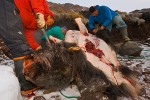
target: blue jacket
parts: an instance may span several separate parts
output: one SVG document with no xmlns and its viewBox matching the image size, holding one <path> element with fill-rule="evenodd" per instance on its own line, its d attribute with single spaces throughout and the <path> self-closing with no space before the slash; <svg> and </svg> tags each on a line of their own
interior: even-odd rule
<svg viewBox="0 0 150 100">
<path fill-rule="evenodd" d="M 89 19 L 89 23 L 88 24 L 90 29 L 92 30 L 94 27 L 94 23 L 97 22 L 106 27 L 108 26 L 114 17 L 114 16 L 119 15 L 114 11 L 109 8 L 110 7 L 105 6 L 101 6 L 97 5 L 98 6 L 95 6 L 98 11 L 98 15 L 96 16 L 94 16 L 90 15 Z"/>
</svg>

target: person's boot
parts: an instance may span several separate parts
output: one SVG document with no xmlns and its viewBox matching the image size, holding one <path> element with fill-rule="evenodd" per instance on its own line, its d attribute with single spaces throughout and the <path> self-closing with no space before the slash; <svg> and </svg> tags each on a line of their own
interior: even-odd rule
<svg viewBox="0 0 150 100">
<path fill-rule="evenodd" d="M 128 36 L 127 31 L 127 27 L 124 27 L 119 29 L 124 42 L 124 43 L 130 41 L 131 40 Z"/>
<path fill-rule="evenodd" d="M 30 82 L 26 80 L 23 74 L 23 66 L 24 58 L 22 59 L 14 60 L 15 70 L 16 75 L 18 78 L 19 82 L 21 86 L 21 94 L 24 95 L 28 94 L 36 90 L 37 90 L 37 86 Z"/>
</svg>

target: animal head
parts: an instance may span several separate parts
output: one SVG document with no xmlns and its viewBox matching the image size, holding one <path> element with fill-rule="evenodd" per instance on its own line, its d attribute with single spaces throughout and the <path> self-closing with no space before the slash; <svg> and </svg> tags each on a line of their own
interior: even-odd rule
<svg viewBox="0 0 150 100">
<path fill-rule="evenodd" d="M 36 51 L 31 55 L 26 58 L 23 65 L 24 65 L 23 71 L 24 75 L 27 80 L 33 82 L 31 83 L 37 84 L 37 78 L 39 79 L 40 77 L 40 80 L 44 80 L 44 76 L 46 72 L 47 74 L 48 70 L 51 70 L 52 66 L 51 68 L 52 64 L 50 63 L 53 63 L 53 57 L 51 53 L 53 52 L 47 52 L 50 50 L 46 49 L 48 50 L 44 49 L 40 49 Z"/>
<path fill-rule="evenodd" d="M 66 44 L 62 43 L 64 44 L 54 44 L 50 49 L 49 47 L 42 49 L 40 49 L 34 52 L 33 55 L 29 56 L 25 61 L 24 66 L 24 72 L 23 70 L 26 79 L 37 85 L 44 86 L 46 81 L 49 80 L 55 80 L 56 78 L 61 79 L 61 77 L 66 77 L 66 80 L 70 80 L 69 78 L 73 76 L 72 73 L 72 69 L 74 65 L 75 67 L 76 59 L 80 57 L 79 54 L 77 56 L 79 57 L 75 57 L 76 53 L 75 55 L 74 52 L 78 53 L 79 50 L 76 50 L 79 48 L 73 48 L 75 49 L 70 48 L 70 44 Z"/>
</svg>

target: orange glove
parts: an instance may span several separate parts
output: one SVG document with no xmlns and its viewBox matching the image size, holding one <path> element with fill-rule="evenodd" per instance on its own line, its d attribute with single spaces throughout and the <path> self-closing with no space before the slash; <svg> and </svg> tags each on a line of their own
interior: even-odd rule
<svg viewBox="0 0 150 100">
<path fill-rule="evenodd" d="M 49 15 L 47 18 L 46 25 L 49 26 L 53 24 L 54 24 L 54 18 Z"/>
</svg>

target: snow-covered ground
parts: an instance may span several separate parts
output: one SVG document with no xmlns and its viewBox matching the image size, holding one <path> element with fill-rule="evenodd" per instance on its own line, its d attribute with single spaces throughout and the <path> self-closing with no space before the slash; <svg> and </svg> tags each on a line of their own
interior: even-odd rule
<svg viewBox="0 0 150 100">
<path fill-rule="evenodd" d="M 123 64 L 128 65 L 129 68 L 133 70 L 138 77 L 139 80 L 142 86 L 141 93 L 140 91 L 138 100 L 150 100 L 150 46 L 149 46 L 150 44 L 148 43 L 142 43 L 144 44 L 139 43 L 140 47 L 143 48 L 142 53 L 141 51 L 141 56 L 139 57 L 124 57 L 118 56 L 118 58 L 121 62 Z M 131 99 L 122 98 L 120 99 L 123 100 L 129 100 Z"/>
</svg>

